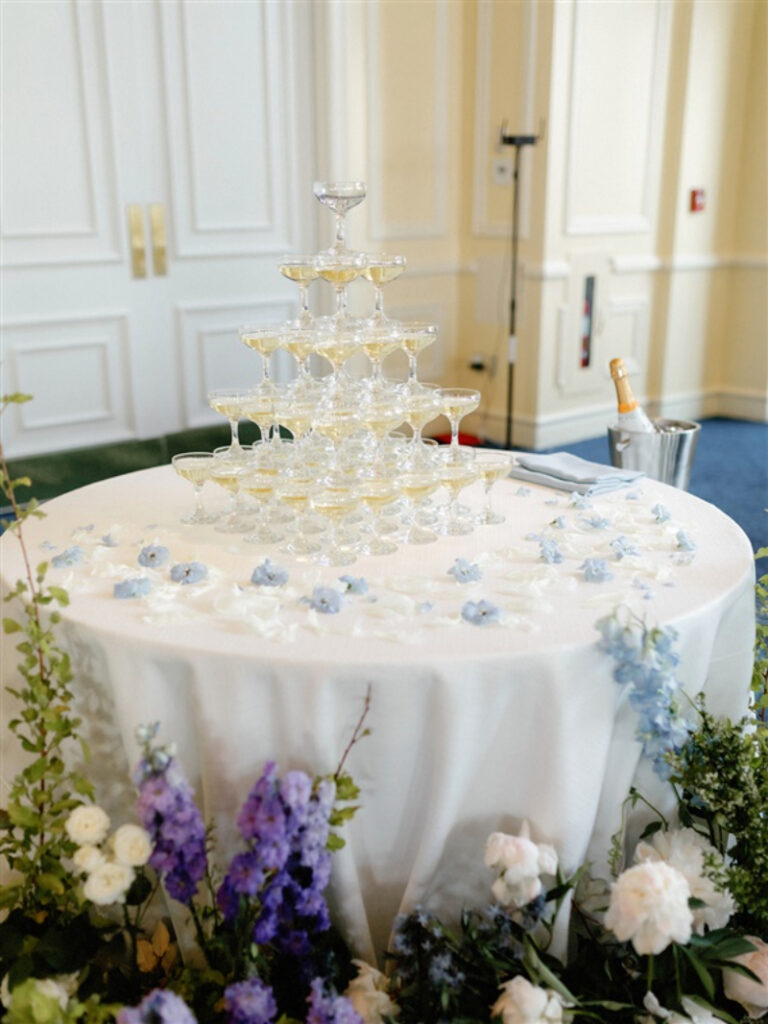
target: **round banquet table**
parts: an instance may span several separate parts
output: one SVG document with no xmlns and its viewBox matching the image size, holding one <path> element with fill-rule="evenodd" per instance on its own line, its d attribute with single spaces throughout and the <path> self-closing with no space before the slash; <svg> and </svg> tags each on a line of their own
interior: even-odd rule
<svg viewBox="0 0 768 1024">
<path fill-rule="evenodd" d="M 355 953 L 374 963 L 387 946 L 393 916 L 420 903 L 455 919 L 463 907 L 487 904 L 493 876 L 483 865 L 484 842 L 492 831 L 516 831 L 527 818 L 534 839 L 554 844 L 566 871 L 588 858 L 600 866 L 619 821 L 621 803 L 633 783 L 652 796 L 661 785 L 641 755 L 627 693 L 612 680 L 613 661 L 597 648 L 596 620 L 623 605 L 652 625 L 673 625 L 678 632 L 679 680 L 690 695 L 705 690 L 711 711 L 739 717 L 747 706 L 754 634 L 754 564 L 750 545 L 742 530 L 719 510 L 680 490 L 650 480 L 591 499 L 505 478 L 493 490 L 493 503 L 506 522 L 426 545 L 403 546 L 392 556 L 363 558 L 343 569 L 319 567 L 205 526 L 183 526 L 179 519 L 192 508 L 192 488 L 167 465 L 106 480 L 54 499 L 23 527 L 33 566 L 75 548 L 75 564 L 49 568 L 48 581 L 65 587 L 70 595 L 58 636 L 72 656 L 78 704 L 94 755 L 89 771 L 115 824 L 132 819 L 129 774 L 138 757 L 136 725 L 160 721 L 159 741 L 174 742 L 206 819 L 215 824 L 221 866 L 237 848 L 236 814 L 267 759 L 314 774 L 334 772 L 370 691 L 369 735 L 355 745 L 346 764 L 362 791 L 358 815 L 343 828 L 348 845 L 335 855 L 329 902 L 336 921 Z M 367 593 L 344 592 L 337 614 L 323 614 L 310 604 L 316 586 L 345 589 L 342 574 L 366 579 Z M 19 762 L 6 729 L 13 699 L 2 689 L 3 797 Z M 17 539 L 8 533 L 1 541 L 5 587 L 24 574 Z M 282 587 L 255 586 L 250 573 L 267 557 L 290 573 Z M 461 617 L 465 603 L 484 599 L 498 607 L 501 621 L 478 625 Z M 205 580 L 185 585 L 171 581 L 170 567 L 193 560 L 208 567 Z M 152 580 L 149 595 L 124 600 L 113 596 L 115 583 L 139 576 Z M 143 546 L 165 545 L 171 557 L 161 568 L 143 568 L 136 562 Z M 478 566 L 481 579 L 461 583 L 448 572 L 459 557 Z M 13 684 L 16 659 L 12 636 L 4 638 L 3 682 Z M 585 558 L 603 558 L 611 578 L 595 582 L 585 579 Z M 203 493 L 208 508 L 223 507 L 226 497 L 208 484 Z M 626 537 L 638 553 L 618 559 L 612 540 Z M 547 562 L 543 539 L 555 540 L 564 560 Z M 461 499 L 479 510 L 483 491 L 477 483 Z"/>
</svg>

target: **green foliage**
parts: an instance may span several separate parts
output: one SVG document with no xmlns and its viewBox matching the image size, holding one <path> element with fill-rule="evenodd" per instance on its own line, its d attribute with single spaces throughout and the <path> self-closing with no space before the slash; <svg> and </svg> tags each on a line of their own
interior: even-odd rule
<svg viewBox="0 0 768 1024">
<path fill-rule="evenodd" d="M 757 617 L 755 655 L 752 683 L 757 709 L 763 712 L 762 719 L 768 718 L 768 572 L 758 577 L 756 584 L 756 613 Z M 763 547 L 758 550 L 755 557 L 759 560 L 768 558 L 768 547 Z"/>
</svg>

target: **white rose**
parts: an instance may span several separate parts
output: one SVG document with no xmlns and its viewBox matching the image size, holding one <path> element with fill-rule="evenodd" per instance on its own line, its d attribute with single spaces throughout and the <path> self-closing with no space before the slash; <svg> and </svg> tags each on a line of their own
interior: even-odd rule
<svg viewBox="0 0 768 1024">
<path fill-rule="evenodd" d="M 517 976 L 500 986 L 502 994 L 491 1008 L 491 1017 L 501 1017 L 504 1024 L 557 1024 L 563 1020 L 563 1003 L 559 995 L 553 991 L 535 986 L 524 976 Z"/>
<path fill-rule="evenodd" d="M 134 878 L 133 869 L 129 866 L 113 862 L 105 862 L 91 873 L 85 883 L 83 891 L 86 898 L 97 905 L 107 905 L 123 899 Z"/>
<path fill-rule="evenodd" d="M 112 837 L 111 844 L 115 859 L 118 863 L 133 867 L 138 867 L 146 864 L 152 852 L 152 845 L 150 835 L 141 827 L 134 824 L 126 824 L 118 828 Z"/>
<path fill-rule="evenodd" d="M 87 844 L 79 847 L 73 856 L 73 863 L 76 869 L 82 874 L 89 874 L 99 866 L 105 862 L 105 857 L 101 850 L 93 845 Z"/>
<path fill-rule="evenodd" d="M 66 830 L 71 840 L 79 845 L 96 845 L 103 841 L 107 834 L 110 824 L 109 816 L 97 805 L 80 805 L 71 812 L 65 824 Z"/>
<path fill-rule="evenodd" d="M 492 833 L 487 840 L 484 859 L 486 866 L 500 870 L 501 874 L 492 887 L 492 892 L 499 903 L 521 907 L 537 897 L 543 888 L 539 875 L 544 874 L 554 874 L 557 870 L 557 854 L 550 844 L 537 844 L 531 840 L 528 822 L 524 821 L 521 826 L 520 835 L 515 836 L 502 833 Z"/>
<path fill-rule="evenodd" d="M 693 910 L 693 929 L 698 934 L 704 934 L 705 926 L 714 929 L 725 927 L 736 907 L 731 894 L 726 890 L 719 890 L 705 872 L 705 857 L 722 864 L 722 858 L 715 847 L 693 829 L 685 829 L 657 832 L 650 843 L 640 842 L 635 851 L 635 861 L 663 861 L 670 864 L 683 874 L 689 885 L 691 895 L 707 905 Z"/>
<path fill-rule="evenodd" d="M 741 1004 L 751 1018 L 760 1018 L 768 1009 L 768 944 L 759 938 L 746 935 L 747 940 L 755 946 L 755 950 L 732 958 L 734 962 L 738 963 L 752 971 L 761 980 L 755 981 L 733 970 L 725 970 L 723 974 L 725 995 L 730 999 Z"/>
<path fill-rule="evenodd" d="M 384 974 L 363 961 L 353 960 L 358 969 L 358 976 L 351 981 L 345 993 L 357 1013 L 362 1017 L 365 1024 L 381 1024 L 383 1016 L 398 1017 L 400 1010 L 391 1000 L 388 994 L 388 981 Z"/>
<path fill-rule="evenodd" d="M 662 861 L 634 865 L 622 873 L 612 887 L 609 906 L 605 919 L 605 926 L 612 930 L 620 941 L 631 941 L 640 955 L 661 953 L 672 941 L 687 943 L 691 935 L 693 916 L 688 904 L 690 889 L 685 878 L 677 869 Z"/>
</svg>

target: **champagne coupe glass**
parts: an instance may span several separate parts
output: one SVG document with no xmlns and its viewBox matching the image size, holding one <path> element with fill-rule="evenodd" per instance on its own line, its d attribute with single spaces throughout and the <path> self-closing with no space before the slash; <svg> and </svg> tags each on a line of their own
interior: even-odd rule
<svg viewBox="0 0 768 1024">
<path fill-rule="evenodd" d="M 347 252 L 320 253 L 316 258 L 315 263 L 318 276 L 332 285 L 336 295 L 336 311 L 334 316 L 329 319 L 332 327 L 339 328 L 349 324 L 351 319 L 347 312 L 347 288 L 349 284 L 361 275 L 366 265 L 366 257 L 362 254 Z"/>
<path fill-rule="evenodd" d="M 209 406 L 218 413 L 226 417 L 229 422 L 231 431 L 231 439 L 230 446 L 234 452 L 241 448 L 238 433 L 239 420 L 244 417 L 244 407 L 250 395 L 249 391 L 237 388 L 228 388 L 224 389 L 215 389 L 208 392 L 207 398 Z"/>
<path fill-rule="evenodd" d="M 405 422 L 412 428 L 413 433 L 409 445 L 409 458 L 412 460 L 417 457 L 424 444 L 422 433 L 424 426 L 440 415 L 442 411 L 442 404 L 440 394 L 441 388 L 435 384 L 419 384 L 417 388 L 406 389 L 404 393 Z"/>
<path fill-rule="evenodd" d="M 225 533 L 242 533 L 252 526 L 252 519 L 244 502 L 241 487 L 241 477 L 247 469 L 250 452 L 248 446 L 238 447 L 223 446 L 214 450 L 214 458 L 210 476 L 211 480 L 229 492 L 232 496 L 231 505 L 224 519 L 214 527 L 217 531 Z"/>
<path fill-rule="evenodd" d="M 274 402 L 274 413 L 276 422 L 292 434 L 296 447 L 296 451 L 300 450 L 301 444 L 312 429 L 315 411 L 318 403 L 310 398 L 303 398 L 300 393 L 287 393 L 277 397 Z"/>
<path fill-rule="evenodd" d="M 329 361 L 332 367 L 332 373 L 329 384 L 329 390 L 334 391 L 338 388 L 340 381 L 340 372 L 343 364 L 350 358 L 362 350 L 362 339 L 359 332 L 351 331 L 327 331 L 319 335 L 315 351 Z"/>
<path fill-rule="evenodd" d="M 407 414 L 402 403 L 393 397 L 374 398 L 361 404 L 359 413 L 360 421 L 374 436 L 376 440 L 376 444 L 373 454 L 373 462 L 380 462 L 384 454 L 385 440 L 390 432 L 400 425 L 404 420 Z"/>
<path fill-rule="evenodd" d="M 453 452 L 445 450 L 439 453 L 441 483 L 449 491 L 449 500 L 440 532 L 450 536 L 464 535 L 473 532 L 473 524 L 470 518 L 461 514 L 458 502 L 459 494 L 467 487 L 478 479 L 479 471 L 472 450 L 462 457 L 456 458 Z"/>
<path fill-rule="evenodd" d="M 383 389 L 382 363 L 385 358 L 400 346 L 400 338 L 397 326 L 393 324 L 387 323 L 370 327 L 361 331 L 362 350 L 371 362 L 371 369 L 370 386 L 373 391 Z"/>
<path fill-rule="evenodd" d="M 478 460 L 477 465 L 479 473 L 484 485 L 484 506 L 477 518 L 477 522 L 482 525 L 497 525 L 505 522 L 505 516 L 494 511 L 492 505 L 491 492 L 495 482 L 508 475 L 512 464 L 512 459 L 510 455 L 500 455 L 485 456 Z"/>
<path fill-rule="evenodd" d="M 423 322 L 400 323 L 400 345 L 408 357 L 409 367 L 408 386 L 413 387 L 418 384 L 417 367 L 418 355 L 437 340 L 438 328 L 436 324 Z"/>
<path fill-rule="evenodd" d="M 336 220 L 335 240 L 331 250 L 338 253 L 346 251 L 345 238 L 345 220 L 347 212 L 363 201 L 366 195 L 366 186 L 364 182 L 358 181 L 331 181 L 329 182 L 315 182 L 313 186 L 313 193 L 321 204 L 333 210 Z"/>
<path fill-rule="evenodd" d="M 449 420 L 451 428 L 450 457 L 457 461 L 461 456 L 459 449 L 459 425 L 461 420 L 479 406 L 481 398 L 480 392 L 474 389 L 464 388 L 440 388 L 440 397 L 442 405 L 441 411 Z"/>
<path fill-rule="evenodd" d="M 262 441 L 266 441 L 269 437 L 270 428 L 273 426 L 275 418 L 275 394 L 274 387 L 268 383 L 250 391 L 249 396 L 243 405 L 243 412 L 246 417 L 256 424 Z"/>
<path fill-rule="evenodd" d="M 400 493 L 399 486 L 395 478 L 390 477 L 377 476 L 368 478 L 362 478 L 359 485 L 360 499 L 368 509 L 370 514 L 370 535 L 368 539 L 359 549 L 361 554 L 369 555 L 385 555 L 394 553 L 398 549 L 398 545 L 393 541 L 383 538 L 380 533 L 379 513 L 382 508 L 393 503 L 398 500 Z"/>
<path fill-rule="evenodd" d="M 346 403 L 340 402 L 319 405 L 316 410 L 313 431 L 320 434 L 331 442 L 332 450 L 330 461 L 330 467 L 335 470 L 339 464 L 340 449 L 344 441 L 361 426 L 359 404 L 350 402 Z"/>
<path fill-rule="evenodd" d="M 285 331 L 281 337 L 280 347 L 284 348 L 296 360 L 298 371 L 298 380 L 301 385 L 309 384 L 313 380 L 309 366 L 309 359 L 316 348 L 317 336 L 314 330 L 304 327 L 291 327 Z"/>
<path fill-rule="evenodd" d="M 251 327 L 240 327 L 239 336 L 242 343 L 258 352 L 262 360 L 262 385 L 270 383 L 270 356 L 278 348 L 282 346 L 282 340 L 286 329 L 283 323 Z"/>
<path fill-rule="evenodd" d="M 308 532 L 312 532 L 312 524 L 306 518 L 310 493 L 315 483 L 313 478 L 306 473 L 279 477 L 275 481 L 275 496 L 282 503 L 290 508 L 294 512 L 292 537 L 279 549 L 284 552 L 300 559 L 320 551 L 322 545 L 318 540 L 308 536 Z"/>
<path fill-rule="evenodd" d="M 324 479 L 310 494 L 310 504 L 314 511 L 328 520 L 329 527 L 325 543 L 313 560 L 319 564 L 334 566 L 350 564 L 356 560 L 356 555 L 351 549 L 341 547 L 337 538 L 338 523 L 355 509 L 358 499 L 358 492 L 352 481 L 343 477 L 337 479 Z"/>
<path fill-rule="evenodd" d="M 437 535 L 432 529 L 418 524 L 416 518 L 419 504 L 428 498 L 440 488 L 442 484 L 440 472 L 437 468 L 425 465 L 413 470 L 407 470 L 400 475 L 398 482 L 399 489 L 406 502 L 403 524 L 405 531 L 405 542 L 411 544 L 421 544 L 437 541 Z"/>
<path fill-rule="evenodd" d="M 205 482 L 209 479 L 214 459 L 213 452 L 185 452 L 174 455 L 171 460 L 174 471 L 193 485 L 195 497 L 195 508 L 193 512 L 181 518 L 181 522 L 188 524 L 203 524 L 215 522 L 218 517 L 213 514 L 206 513 L 202 501 L 202 490 Z"/>
<path fill-rule="evenodd" d="M 269 521 L 270 502 L 275 492 L 276 480 L 276 475 L 257 466 L 257 467 L 244 473 L 240 484 L 244 492 L 254 499 L 257 505 L 257 518 L 255 526 L 243 539 L 248 543 L 261 544 L 279 543 L 284 537 L 284 533 L 276 523 Z"/>
<path fill-rule="evenodd" d="M 283 276 L 299 285 L 300 289 L 300 298 L 301 308 L 297 326 L 307 327 L 312 324 L 313 318 L 309 310 L 308 301 L 308 292 L 309 284 L 318 277 L 317 269 L 315 263 L 315 257 L 311 255 L 296 256 L 292 255 L 283 255 L 278 262 L 279 271 Z"/>
<path fill-rule="evenodd" d="M 375 309 L 368 322 L 375 326 L 388 323 L 389 319 L 384 313 L 382 292 L 384 285 L 400 277 L 406 268 L 406 260 L 404 256 L 382 254 L 368 258 L 366 266 L 361 275 L 375 287 Z"/>
</svg>

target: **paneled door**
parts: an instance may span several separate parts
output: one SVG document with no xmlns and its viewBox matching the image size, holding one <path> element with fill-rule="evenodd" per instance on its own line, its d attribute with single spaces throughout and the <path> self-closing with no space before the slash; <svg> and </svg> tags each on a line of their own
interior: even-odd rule
<svg viewBox="0 0 768 1024">
<path fill-rule="evenodd" d="M 238 324 L 287 318 L 296 307 L 296 288 L 277 273 L 277 255 L 314 247 L 312 181 L 315 93 L 312 87 L 312 3 L 210 0 L 49 0 L 45 3 L 3 0 L 2 7 L 2 390 L 31 392 L 36 400 L 6 413 L 2 427 L 7 455 L 18 456 L 159 434 L 218 421 L 205 402 L 210 387 L 256 382 L 259 356 L 238 343 Z"/>
</svg>

